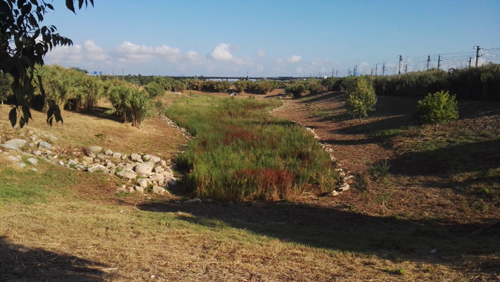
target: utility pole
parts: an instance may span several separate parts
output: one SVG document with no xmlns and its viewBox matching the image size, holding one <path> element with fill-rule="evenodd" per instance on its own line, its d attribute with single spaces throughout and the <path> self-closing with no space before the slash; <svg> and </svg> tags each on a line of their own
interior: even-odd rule
<svg viewBox="0 0 500 282">
<path fill-rule="evenodd" d="M 439 54 L 438 59 L 438 63 L 437 68 L 439 71 L 440 68 L 441 58 Z"/>
<path fill-rule="evenodd" d="M 378 64 L 376 64 L 375 73 L 376 77 L 377 76 L 378 66 Z"/>
<path fill-rule="evenodd" d="M 399 55 L 399 59 L 398 70 L 398 75 L 401 74 L 401 67 L 402 59 L 402 55 Z"/>
<path fill-rule="evenodd" d="M 373 73 L 373 68 L 371 68 L 371 72 L 370 74 L 372 77 Z"/>
<path fill-rule="evenodd" d="M 385 73 L 385 63 L 383 63 L 382 74 L 383 77 Z"/>
<path fill-rule="evenodd" d="M 471 63 L 472 57 L 469 57 L 469 70 L 471 67 Z"/>
<path fill-rule="evenodd" d="M 477 47 L 476 52 L 476 60 L 475 65 L 477 68 L 478 65 L 479 51 L 481 48 L 479 46 L 475 46 Z"/>
<path fill-rule="evenodd" d="M 408 64 L 405 64 L 405 73 L 406 75 L 407 71 Z"/>
<path fill-rule="evenodd" d="M 430 55 L 428 55 L 427 64 L 427 71 L 429 69 L 429 65 L 431 60 Z"/>
</svg>

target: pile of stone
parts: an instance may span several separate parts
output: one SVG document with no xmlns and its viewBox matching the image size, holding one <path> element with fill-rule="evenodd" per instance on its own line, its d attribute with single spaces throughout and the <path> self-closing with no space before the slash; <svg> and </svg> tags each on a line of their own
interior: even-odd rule
<svg viewBox="0 0 500 282">
<path fill-rule="evenodd" d="M 184 128 L 180 127 L 173 121 L 164 115 L 162 115 L 161 117 L 164 121 L 168 122 L 167 123 L 170 127 L 180 131 L 183 135 L 184 136 L 189 140 L 194 139 L 194 137 Z"/>
<path fill-rule="evenodd" d="M 134 153 L 129 155 L 111 151 L 110 149 L 105 150 L 101 147 L 97 146 L 90 146 L 83 149 L 65 149 L 52 144 L 40 138 L 45 134 L 36 134 L 30 130 L 26 137 L 24 134 L 20 136 L 26 138 L 13 138 L 2 143 L 0 138 L 0 151 L 8 160 L 13 162 L 16 167 L 25 168 L 26 164 L 22 159 L 21 155 L 28 156 L 27 162 L 33 166 L 32 170 L 37 171 L 35 167 L 38 163 L 38 157 L 59 165 L 78 170 L 92 172 L 102 172 L 119 177 L 128 181 L 128 185 L 124 185 L 116 192 L 131 192 L 147 193 L 150 187 L 152 192 L 161 195 L 169 194 L 166 188 L 177 184 L 178 180 L 173 174 L 171 160 L 164 160 L 156 156 L 148 155 L 142 155 Z M 52 136 L 51 140 L 58 139 Z"/>
</svg>

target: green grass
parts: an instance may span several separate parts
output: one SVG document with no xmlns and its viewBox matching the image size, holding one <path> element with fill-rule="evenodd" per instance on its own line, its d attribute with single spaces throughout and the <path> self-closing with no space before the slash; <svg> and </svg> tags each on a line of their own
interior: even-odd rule
<svg viewBox="0 0 500 282">
<path fill-rule="evenodd" d="M 40 177 L 41 172 L 36 172 L 28 169 L 20 170 L 8 167 L 4 167 L 0 172 L 0 179 L 3 179 L 0 183 L 0 203 L 11 203 L 13 202 L 29 204 L 37 202 L 44 202 L 57 191 L 59 193 L 64 193 L 66 188 L 76 183 L 75 172 L 70 170 L 54 167 L 42 173 L 44 177 Z"/>
<path fill-rule="evenodd" d="M 321 192 L 328 192 L 338 180 L 335 170 L 333 170 L 329 156 L 305 129 L 288 121 L 271 117 L 267 112 L 272 108 L 280 106 L 280 100 L 267 100 L 223 98 L 208 96 L 200 96 L 195 99 L 185 98 L 174 103 L 165 113 L 196 137 L 176 160 L 178 166 L 189 171 L 187 178 L 188 185 L 197 197 L 229 201 L 247 201 L 257 199 L 268 200 L 287 199 L 301 194 L 310 183 L 317 186 Z"/>
</svg>

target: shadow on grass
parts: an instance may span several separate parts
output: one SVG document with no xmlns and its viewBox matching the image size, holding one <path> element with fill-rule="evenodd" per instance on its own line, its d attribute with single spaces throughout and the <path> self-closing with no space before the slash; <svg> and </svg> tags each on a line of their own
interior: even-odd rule
<svg viewBox="0 0 500 282">
<path fill-rule="evenodd" d="M 221 226 L 217 222 L 223 221 L 227 226 L 278 239 L 285 242 L 290 242 L 323 249 L 345 252 L 353 252 L 377 256 L 393 260 L 401 259 L 434 263 L 452 264 L 458 267 L 461 256 L 471 254 L 479 256 L 488 256 L 498 258 L 497 253 L 500 246 L 498 231 L 493 234 L 480 232 L 464 239 L 464 237 L 486 226 L 483 225 L 447 224 L 438 222 L 424 221 L 403 220 L 391 217 L 374 217 L 336 209 L 312 205 L 285 203 L 256 204 L 252 205 L 186 204 L 177 204 L 169 202 L 146 203 L 139 206 L 142 210 L 158 212 L 182 212 L 189 213 L 195 217 L 179 215 L 179 219 L 209 227 Z M 437 249 L 439 254 L 430 254 L 432 249 Z"/>
<path fill-rule="evenodd" d="M 421 152 L 412 152 L 404 154 L 397 158 L 390 161 L 392 165 L 391 170 L 392 173 L 411 176 L 422 175 L 447 175 L 460 173 L 487 170 L 494 168 L 500 168 L 500 139 L 471 143 L 455 145 L 450 145 L 439 149 Z"/>
<path fill-rule="evenodd" d="M 3 235 L 0 239 L 0 281 L 97 281 L 105 281 L 114 277 L 96 268 L 102 268 L 107 266 L 105 265 L 82 259 L 75 256 L 56 253 L 38 248 L 31 249 L 21 245 L 14 244 L 8 241 Z"/>
</svg>

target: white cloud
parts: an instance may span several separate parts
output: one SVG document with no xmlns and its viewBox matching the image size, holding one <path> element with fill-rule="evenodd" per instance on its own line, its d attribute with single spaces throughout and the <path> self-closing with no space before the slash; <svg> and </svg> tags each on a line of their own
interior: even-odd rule
<svg viewBox="0 0 500 282">
<path fill-rule="evenodd" d="M 257 56 L 260 57 L 265 57 L 266 56 L 266 52 L 264 50 L 260 49 L 259 49 L 257 53 Z"/>
<path fill-rule="evenodd" d="M 106 53 L 102 47 L 98 46 L 91 40 L 87 40 L 84 44 L 84 49 L 87 60 L 88 59 L 92 61 L 110 61 L 111 57 Z"/>
<path fill-rule="evenodd" d="M 296 70 L 297 73 L 302 73 L 303 71 L 302 67 L 297 67 Z"/>
<path fill-rule="evenodd" d="M 143 45 L 139 46 L 128 41 L 124 41 L 116 50 L 116 51 L 120 57 L 118 61 L 125 62 L 145 62 L 155 57 L 163 57 L 169 61 L 174 62 L 181 58 L 181 53 L 179 49 L 170 47 L 166 45 L 163 45 L 159 47 L 151 47 Z"/>
<path fill-rule="evenodd" d="M 58 46 L 54 48 L 46 55 L 44 59 L 45 59 L 46 63 L 56 63 L 65 65 L 68 64 L 72 65 L 77 64 L 83 59 L 82 49 L 81 45 L 76 44 L 72 46 Z"/>
<path fill-rule="evenodd" d="M 297 55 L 294 55 L 286 60 L 288 60 L 288 62 L 292 63 L 296 63 L 300 61 L 301 61 L 302 57 Z"/>
<path fill-rule="evenodd" d="M 132 43 L 128 41 L 124 41 L 116 50 L 116 51 L 121 57 L 118 59 L 122 62 L 127 62 L 131 61 L 140 62 L 145 62 L 153 57 L 153 47 L 148 47 L 144 45 L 140 46 Z"/>
<path fill-rule="evenodd" d="M 233 60 L 233 56 L 230 51 L 230 46 L 229 44 L 221 43 L 218 45 L 217 45 L 210 55 L 211 58 L 215 60 L 222 61 L 229 61 Z"/>
</svg>

